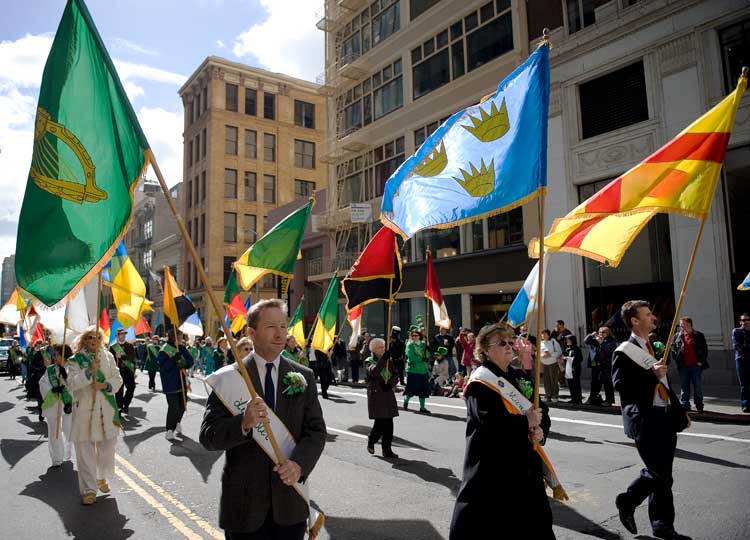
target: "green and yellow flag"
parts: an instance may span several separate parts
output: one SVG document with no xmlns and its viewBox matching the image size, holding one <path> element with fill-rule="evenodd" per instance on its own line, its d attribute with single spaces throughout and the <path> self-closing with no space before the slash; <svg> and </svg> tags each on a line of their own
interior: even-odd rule
<svg viewBox="0 0 750 540">
<path fill-rule="evenodd" d="M 275 274 L 285 278 L 292 277 L 311 210 L 315 200 L 311 198 L 308 204 L 290 214 L 275 226 L 256 242 L 234 263 L 242 289 L 247 290 L 266 274 Z M 288 285 L 288 279 L 281 282 Z M 283 286 L 282 294 L 286 293 Z"/>
<path fill-rule="evenodd" d="M 334 274 L 318 313 L 312 339 L 312 347 L 317 350 L 327 353 L 333 345 L 333 339 L 336 332 L 338 309 L 339 283 L 338 276 Z"/>
<path fill-rule="evenodd" d="M 305 339 L 303 323 L 303 303 L 304 299 L 302 299 L 299 304 L 288 326 L 289 332 L 295 339 L 299 347 L 305 347 Z"/>
<path fill-rule="evenodd" d="M 149 147 L 114 67 L 83 0 L 68 0 L 44 69 L 36 117 L 32 161 L 19 222 L 15 268 L 18 284 L 25 291 L 48 306 L 52 306 L 73 295 L 110 259 L 131 220 L 133 191 L 149 162 Z"/>
</svg>

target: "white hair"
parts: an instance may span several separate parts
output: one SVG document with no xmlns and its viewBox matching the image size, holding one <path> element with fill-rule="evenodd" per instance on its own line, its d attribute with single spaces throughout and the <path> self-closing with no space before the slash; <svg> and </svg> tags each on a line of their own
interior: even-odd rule
<svg viewBox="0 0 750 540">
<path fill-rule="evenodd" d="M 372 350 L 376 345 L 381 344 L 385 347 L 386 343 L 384 339 L 375 337 L 377 338 L 372 338 L 370 342 L 370 349 Z"/>
</svg>

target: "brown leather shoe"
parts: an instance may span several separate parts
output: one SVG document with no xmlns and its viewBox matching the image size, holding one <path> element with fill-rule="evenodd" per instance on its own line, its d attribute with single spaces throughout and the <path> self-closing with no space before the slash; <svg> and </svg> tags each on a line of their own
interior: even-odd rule
<svg viewBox="0 0 750 540">
<path fill-rule="evenodd" d="M 82 504 L 85 505 L 93 505 L 96 501 L 96 494 L 91 492 L 87 493 L 85 493 L 82 497 Z"/>
<path fill-rule="evenodd" d="M 106 480 L 102 479 L 101 480 L 97 480 L 97 485 L 99 490 L 103 493 L 109 493 L 111 490 Z"/>
</svg>

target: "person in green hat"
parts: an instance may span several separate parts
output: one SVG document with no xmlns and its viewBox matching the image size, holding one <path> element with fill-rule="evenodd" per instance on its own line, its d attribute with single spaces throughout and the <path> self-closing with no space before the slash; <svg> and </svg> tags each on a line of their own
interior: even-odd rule
<svg viewBox="0 0 750 540">
<path fill-rule="evenodd" d="M 412 325 L 409 329 L 409 339 L 406 345 L 406 366 L 407 382 L 404 394 L 404 400 L 403 404 L 404 410 L 408 410 L 409 399 L 414 396 L 419 397 L 420 407 L 419 412 L 425 414 L 432 414 L 425 408 L 425 399 L 430 396 L 431 392 L 428 375 L 429 371 L 428 363 L 429 361 L 426 344 L 420 331 L 416 325 Z"/>
<path fill-rule="evenodd" d="M 435 361 L 432 370 L 432 385 L 433 395 L 441 396 L 444 394 L 443 387 L 448 383 L 450 376 L 449 364 L 446 356 L 448 353 L 448 348 L 441 346 L 436 349 L 434 356 Z"/>
<path fill-rule="evenodd" d="M 157 334 L 150 337 L 152 342 L 147 345 L 147 355 L 145 365 L 145 367 L 149 377 L 149 383 L 148 387 L 150 391 L 155 391 L 155 377 L 159 369 L 157 358 L 160 350 L 159 337 Z"/>
</svg>

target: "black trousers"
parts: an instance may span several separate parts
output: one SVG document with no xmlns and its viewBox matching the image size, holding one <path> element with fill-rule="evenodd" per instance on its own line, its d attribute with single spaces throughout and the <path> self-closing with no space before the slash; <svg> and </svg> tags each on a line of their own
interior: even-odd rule
<svg viewBox="0 0 750 540">
<path fill-rule="evenodd" d="M 360 362 L 358 361 L 356 362 L 351 362 L 350 368 L 352 377 L 352 382 L 357 383 L 359 382 L 359 376 Z"/>
<path fill-rule="evenodd" d="M 303 521 L 297 524 L 286 526 L 282 526 L 278 525 L 273 522 L 272 512 L 270 510 L 263 524 L 260 529 L 254 532 L 239 532 L 225 531 L 225 540 L 303 540 L 306 530 L 307 523 Z"/>
<path fill-rule="evenodd" d="M 405 363 L 404 359 L 394 360 L 394 366 L 398 374 L 399 379 L 399 383 L 403 386 L 405 386 Z"/>
<path fill-rule="evenodd" d="M 590 401 L 595 400 L 599 395 L 603 385 L 605 394 L 605 401 L 611 403 L 615 402 L 614 390 L 611 373 L 610 369 L 595 367 L 591 367 L 591 391 L 588 400 Z"/>
<path fill-rule="evenodd" d="M 149 382 L 149 389 L 151 390 L 155 390 L 155 378 L 156 372 L 154 371 L 150 371 L 148 372 Z"/>
<path fill-rule="evenodd" d="M 580 373 L 574 373 L 574 378 L 567 379 L 568 386 L 570 391 L 571 399 L 572 402 L 581 404 L 582 400 L 582 393 L 581 388 Z"/>
<path fill-rule="evenodd" d="M 385 452 L 391 449 L 392 441 L 393 437 L 394 423 L 392 418 L 379 418 L 374 420 L 374 423 L 368 438 L 368 445 L 373 446 L 382 438 L 382 447 Z"/>
<path fill-rule="evenodd" d="M 173 431 L 178 423 L 180 423 L 185 411 L 185 404 L 182 390 L 177 392 L 169 393 L 165 394 L 167 399 L 168 407 L 166 421 L 166 431 Z"/>
<path fill-rule="evenodd" d="M 635 440 L 637 450 L 645 466 L 638 477 L 630 484 L 623 498 L 623 503 L 634 509 L 648 497 L 649 501 L 648 508 L 650 521 L 654 530 L 673 530 L 675 514 L 672 491 L 673 479 L 672 472 L 677 436 L 666 408 L 654 408 L 654 410 L 643 417 L 639 433 Z"/>
<path fill-rule="evenodd" d="M 135 387 L 135 379 L 134 374 L 130 372 L 128 368 L 123 368 L 119 371 L 123 380 L 123 384 L 115 395 L 118 409 L 127 411 L 134 395 Z"/>
</svg>

